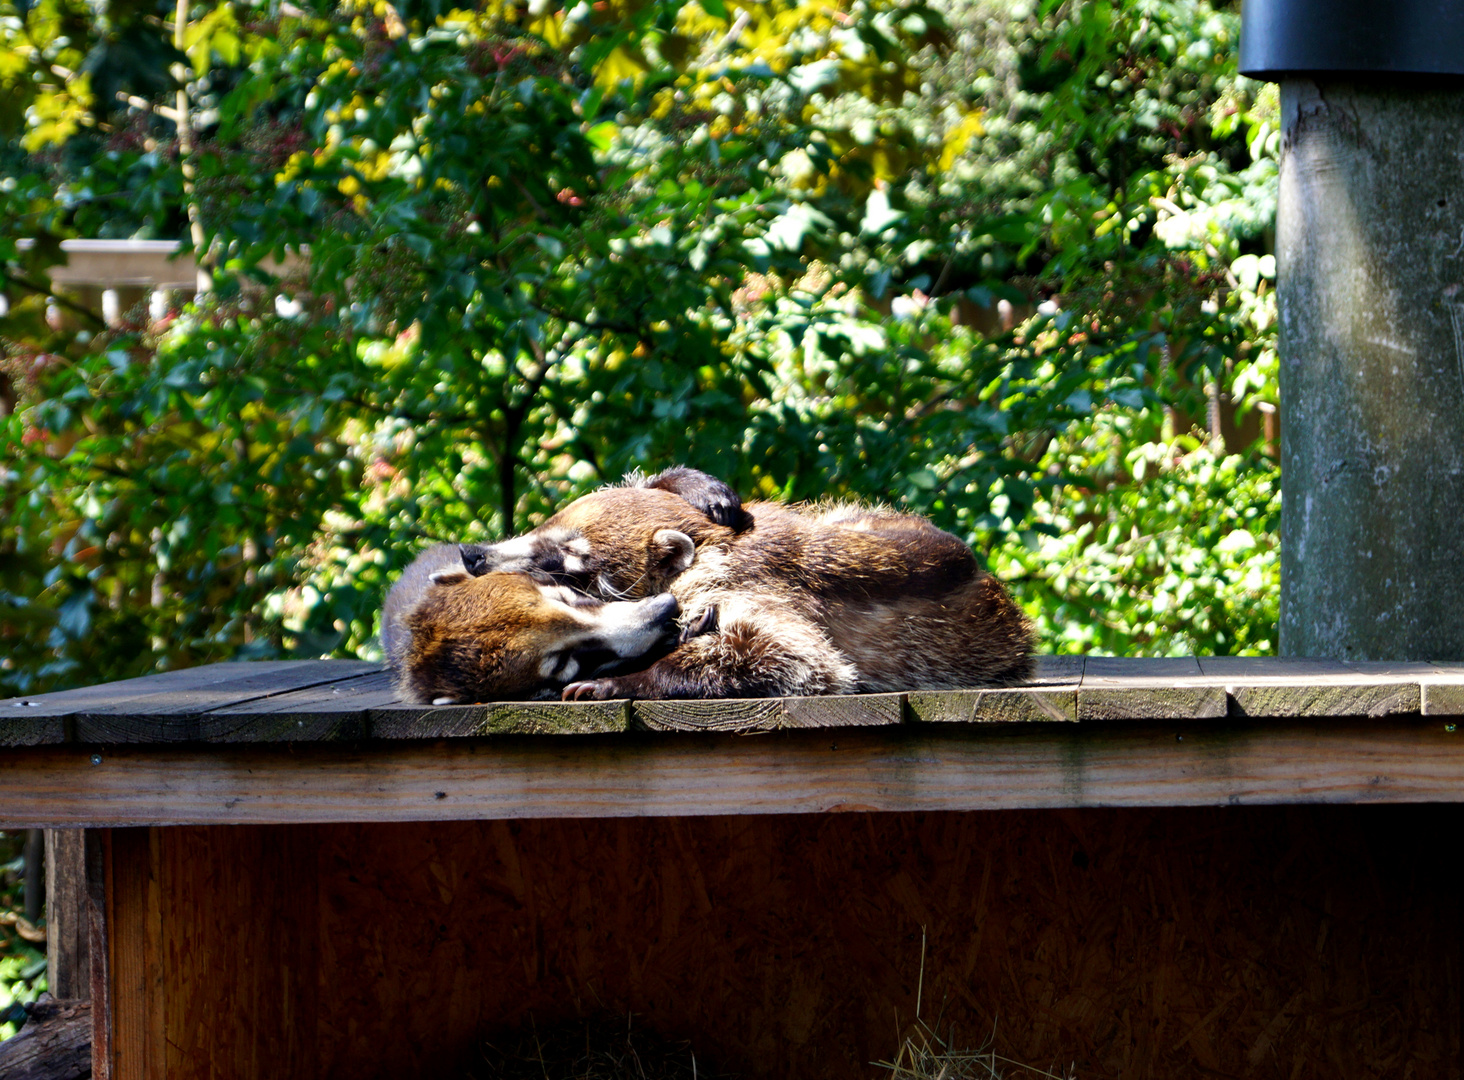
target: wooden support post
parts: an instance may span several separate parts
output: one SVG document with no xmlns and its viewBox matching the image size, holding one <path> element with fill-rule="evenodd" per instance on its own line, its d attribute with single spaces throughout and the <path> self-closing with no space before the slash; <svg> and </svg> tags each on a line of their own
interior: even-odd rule
<svg viewBox="0 0 1464 1080">
<path fill-rule="evenodd" d="M 48 983 L 51 993 L 60 1001 L 89 1000 L 91 988 L 85 898 L 84 831 L 77 829 L 46 829 L 45 833 L 46 867 Z"/>
<path fill-rule="evenodd" d="M 112 1021 L 108 908 L 111 862 L 111 829 L 87 829 L 84 835 L 85 863 L 85 910 L 87 919 L 93 1030 L 92 1055 L 92 1080 L 112 1080 Z"/>
<path fill-rule="evenodd" d="M 1464 116 L 1464 93 L 1456 83 L 1384 80 L 1341 82 L 1335 75 L 1327 82 L 1287 77 L 1281 89 L 1283 142 L 1277 230 L 1282 470 L 1285 480 L 1279 632 L 1281 654 L 1356 660 L 1464 660 L 1464 581 L 1459 523 L 1464 516 L 1464 170 L 1454 147 Z M 1422 27 L 1399 38 L 1429 40 Z"/>
</svg>

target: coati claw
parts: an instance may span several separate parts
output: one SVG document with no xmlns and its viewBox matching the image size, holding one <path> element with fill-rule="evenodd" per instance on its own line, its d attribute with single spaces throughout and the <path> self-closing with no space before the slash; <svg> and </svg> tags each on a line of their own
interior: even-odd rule
<svg viewBox="0 0 1464 1080">
<path fill-rule="evenodd" d="M 565 686 L 561 694 L 561 700 L 566 701 L 606 700 L 626 696 L 617 692 L 616 680 L 607 678 L 570 683 Z"/>
<path fill-rule="evenodd" d="M 678 644 L 684 644 L 694 638 L 711 632 L 717 629 L 719 618 L 718 608 L 714 605 L 705 610 L 701 616 L 694 622 L 683 628 L 678 637 Z"/>
</svg>

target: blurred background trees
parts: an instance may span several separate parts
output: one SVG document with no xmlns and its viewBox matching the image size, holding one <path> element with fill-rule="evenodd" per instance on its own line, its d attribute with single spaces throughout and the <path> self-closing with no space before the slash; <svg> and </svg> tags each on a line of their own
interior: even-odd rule
<svg viewBox="0 0 1464 1080">
<path fill-rule="evenodd" d="M 0 520 L 0 694 L 26 693 L 235 657 L 375 655 L 376 612 L 391 577 L 429 539 L 486 539 L 529 528 L 566 500 L 635 469 L 684 462 L 725 477 L 748 497 L 882 499 L 924 514 L 973 542 L 1022 600 L 1052 652 L 1273 653 L 1278 599 L 1271 232 L 1277 147 L 1274 92 L 1234 75 L 1239 5 L 1190 0 L 1029 4 L 988 0 L 597 0 L 527 0 L 456 9 L 434 0 L 188 4 L 147 0 L 0 0 Z M 140 306 L 110 323 L 46 277 L 70 237 L 180 238 L 208 274 L 208 290 L 158 318 Z"/>
</svg>

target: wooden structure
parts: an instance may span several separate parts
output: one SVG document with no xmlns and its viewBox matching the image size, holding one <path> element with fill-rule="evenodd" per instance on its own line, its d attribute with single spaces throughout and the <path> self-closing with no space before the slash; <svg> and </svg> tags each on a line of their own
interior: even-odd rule
<svg viewBox="0 0 1464 1080">
<path fill-rule="evenodd" d="M 0 826 L 53 829 L 53 978 L 65 997 L 91 997 L 97 1077 L 469 1076 L 495 1029 L 606 1012 L 694 1043 L 702 1071 L 771 1078 L 875 1075 L 919 1010 L 972 1046 L 990 1038 L 1005 1056 L 1085 1077 L 1460 1077 L 1460 871 L 1450 843 L 1464 820 L 1464 665 L 1205 659 L 1048 661 L 1036 685 L 1015 690 L 752 701 L 422 706 L 399 701 L 378 668 L 349 661 L 226 664 L 0 704 Z"/>
</svg>

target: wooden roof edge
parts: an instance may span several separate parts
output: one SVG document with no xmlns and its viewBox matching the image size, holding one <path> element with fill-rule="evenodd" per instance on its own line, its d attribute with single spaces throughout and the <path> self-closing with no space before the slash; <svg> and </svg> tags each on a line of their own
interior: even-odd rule
<svg viewBox="0 0 1464 1080">
<path fill-rule="evenodd" d="M 1464 738 L 1421 716 L 1408 721 L 1363 719 L 1329 725 L 1298 718 L 1266 724 L 1105 724 L 1101 739 L 1082 723 L 909 724 L 896 731 L 863 729 L 783 731 L 771 737 L 593 738 L 572 743 L 546 739 L 452 739 L 364 745 L 35 747 L 0 755 L 0 828 L 407 821 L 1090 808 L 1464 802 Z"/>
<path fill-rule="evenodd" d="M 1341 665 L 1330 662 L 1272 660 L 1212 666 L 1229 669 L 1207 676 L 1194 658 L 1120 659 L 1057 658 L 1062 664 L 1041 664 L 1035 684 L 1012 688 L 795 698 L 568 703 L 511 702 L 458 706 L 431 706 L 400 701 L 381 666 L 352 660 L 220 664 L 69 691 L 0 701 L 0 746 L 386 742 L 509 735 L 585 735 L 635 731 L 755 733 L 765 731 L 968 724 L 1108 724 L 1364 718 L 1381 719 L 1464 717 L 1464 664 Z"/>
</svg>

